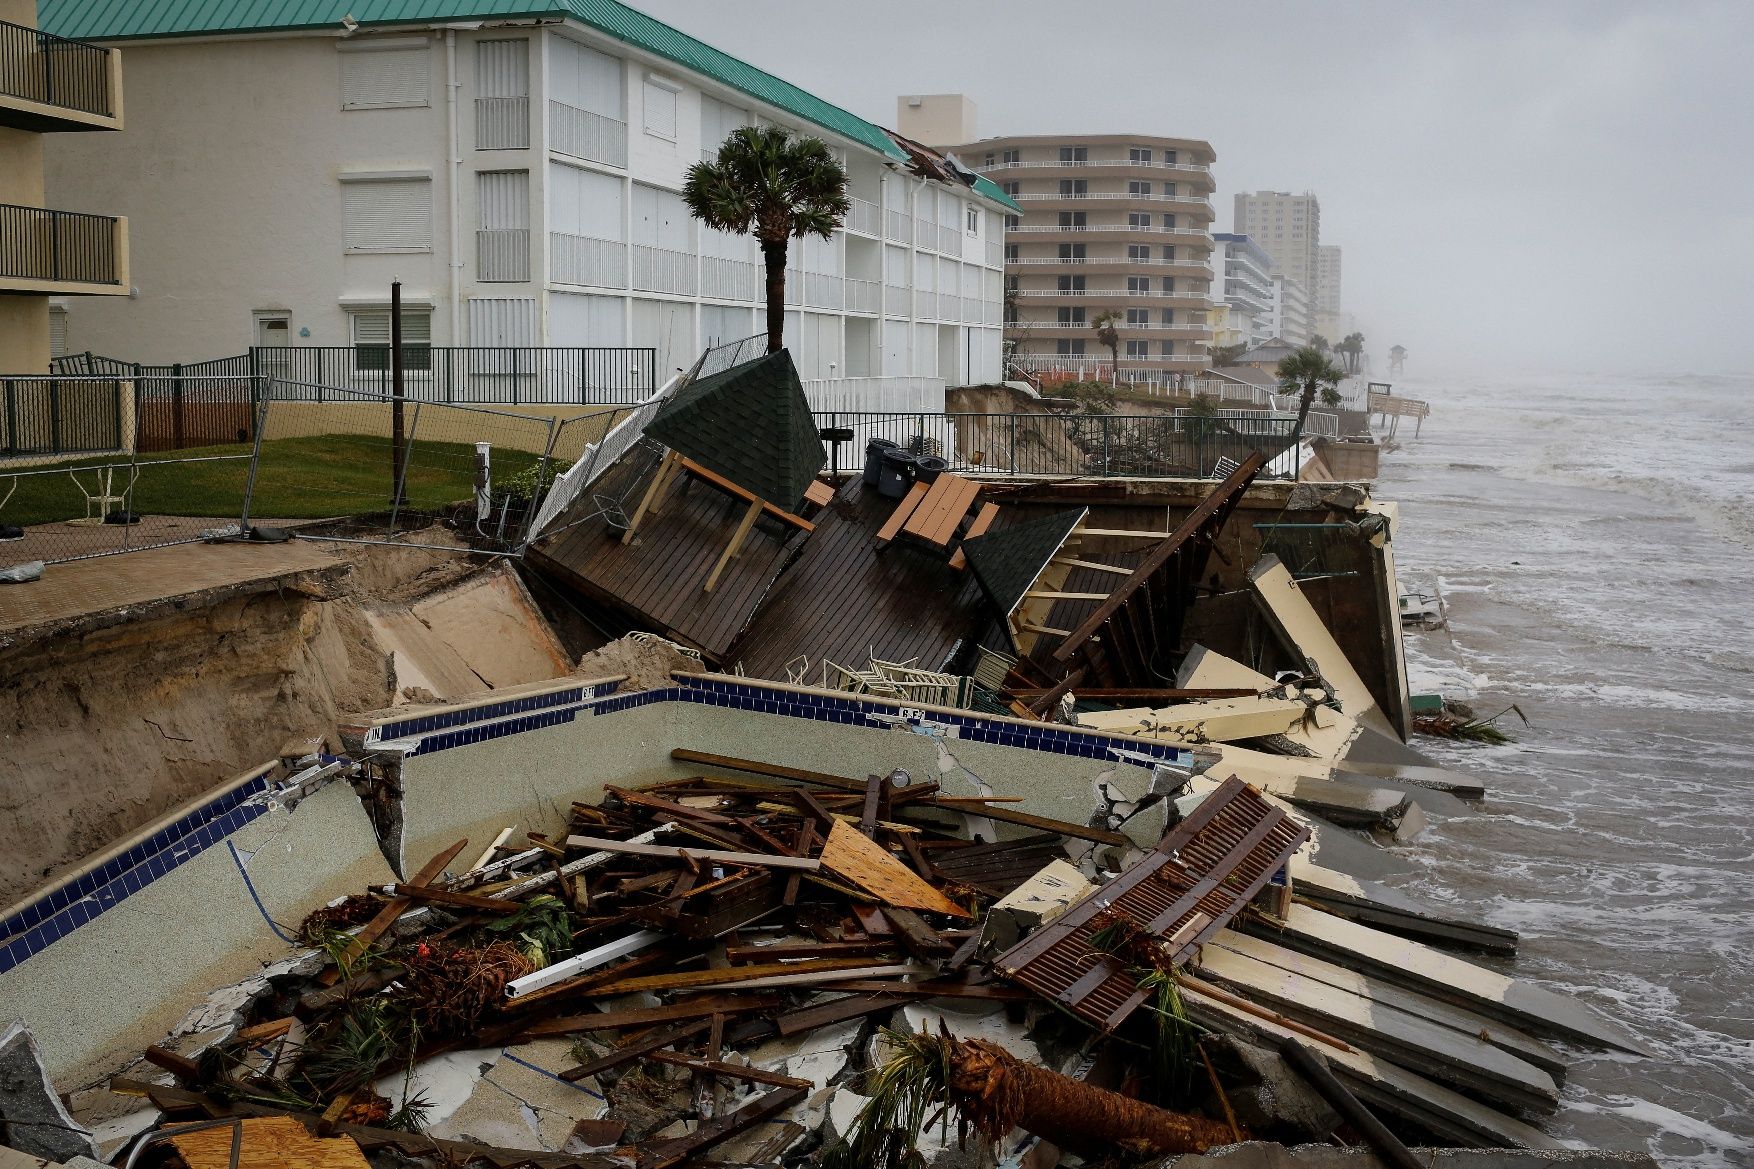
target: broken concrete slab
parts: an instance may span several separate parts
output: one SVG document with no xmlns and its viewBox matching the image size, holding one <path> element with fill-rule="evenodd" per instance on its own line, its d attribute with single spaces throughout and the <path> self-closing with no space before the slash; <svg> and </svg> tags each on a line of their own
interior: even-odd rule
<svg viewBox="0 0 1754 1169">
<path fill-rule="evenodd" d="M 1374 728 L 1393 738 L 1396 734 L 1368 687 L 1279 558 L 1270 554 L 1263 556 L 1250 571 L 1249 578 L 1260 609 L 1290 649 L 1295 650 L 1305 662 L 1310 673 L 1320 677 L 1339 702 L 1340 710 L 1364 726 Z"/>
<path fill-rule="evenodd" d="M 1472 948 L 1500 954 L 1514 954 L 1519 941 L 1516 932 L 1482 923 L 1437 913 L 1390 886 L 1362 880 L 1334 868 L 1322 866 L 1300 854 L 1291 858 L 1290 871 L 1299 895 L 1316 902 L 1329 911 L 1390 932 L 1436 944 Z"/>
<path fill-rule="evenodd" d="M 993 904 L 982 926 L 980 953 L 993 955 L 1008 949 L 1037 927 L 1053 920 L 1097 888 L 1077 867 L 1065 861 L 1055 860 L 1045 866 L 1027 881 Z"/>
<path fill-rule="evenodd" d="M 1271 1135 L 1284 1140 L 1326 1140 L 1342 1119 L 1321 1095 L 1286 1065 L 1278 1053 L 1231 1035 L 1217 1034 L 1201 1041 L 1226 1084 L 1226 1096 L 1242 1127 L 1253 1134 Z"/>
<path fill-rule="evenodd" d="M 77 1123 L 64 1107 L 41 1058 L 34 1036 L 22 1021 L 14 1021 L 0 1037 L 0 1136 L 6 1145 L 21 1152 L 58 1161 L 82 1156 L 96 1159 L 102 1154 L 91 1132 Z"/>
</svg>

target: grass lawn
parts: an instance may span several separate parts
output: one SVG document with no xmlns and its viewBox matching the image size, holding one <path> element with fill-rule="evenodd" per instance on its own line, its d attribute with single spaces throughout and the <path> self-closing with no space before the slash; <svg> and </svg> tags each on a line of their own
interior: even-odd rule
<svg viewBox="0 0 1754 1169">
<path fill-rule="evenodd" d="M 390 445 L 388 438 L 342 434 L 265 441 L 251 509 L 253 516 L 280 518 L 321 518 L 387 510 L 392 491 Z M 239 516 L 248 478 L 250 446 L 229 445 L 141 455 L 130 507 L 139 514 L 224 517 Z M 407 504 L 415 510 L 429 510 L 469 499 L 473 493 L 474 451 L 472 444 L 417 442 L 412 445 L 406 481 Z M 0 509 L 0 523 L 30 525 L 83 517 L 86 499 L 65 470 L 126 461 L 110 456 L 57 463 L 50 474 L 18 474 L 16 490 Z M 497 483 L 539 461 L 536 455 L 497 447 L 493 452 L 493 476 Z M 117 467 L 111 489 L 119 495 L 129 479 L 128 469 Z M 14 478 L 0 468 L 0 498 L 4 498 Z M 178 462 L 194 458 L 242 455 L 223 462 Z M 89 487 L 93 486 L 93 472 L 78 476 Z"/>
</svg>

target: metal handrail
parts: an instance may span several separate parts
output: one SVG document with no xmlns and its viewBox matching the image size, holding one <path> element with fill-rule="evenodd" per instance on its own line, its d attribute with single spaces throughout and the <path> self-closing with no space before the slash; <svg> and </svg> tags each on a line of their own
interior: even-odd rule
<svg viewBox="0 0 1754 1169">
<path fill-rule="evenodd" d="M 52 34 L 24 25 L 0 20 L 0 94 L 100 116 L 113 115 L 108 48 Z"/>
</svg>

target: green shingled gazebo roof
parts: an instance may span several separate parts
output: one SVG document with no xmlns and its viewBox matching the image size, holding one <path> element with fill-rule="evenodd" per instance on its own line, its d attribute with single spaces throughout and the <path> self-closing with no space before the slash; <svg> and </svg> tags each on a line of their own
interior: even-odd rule
<svg viewBox="0 0 1754 1169">
<path fill-rule="evenodd" d="M 983 592 L 1003 617 L 1013 612 L 1026 593 L 1089 510 L 1080 508 L 1054 512 L 1018 523 L 962 542 L 961 548 Z"/>
<path fill-rule="evenodd" d="M 645 435 L 698 462 L 761 499 L 794 512 L 808 486 L 828 460 L 788 350 L 781 350 L 688 384 L 664 405 L 646 429 Z"/>
<path fill-rule="evenodd" d="M 76 39 L 106 41 L 339 27 L 346 16 L 365 27 L 473 20 L 572 19 L 624 43 L 670 61 L 904 163 L 907 156 L 878 126 L 615 0 L 38 0 L 38 20 L 43 31 Z M 980 178 L 974 189 L 984 197 L 1019 210 L 993 183 Z"/>
</svg>

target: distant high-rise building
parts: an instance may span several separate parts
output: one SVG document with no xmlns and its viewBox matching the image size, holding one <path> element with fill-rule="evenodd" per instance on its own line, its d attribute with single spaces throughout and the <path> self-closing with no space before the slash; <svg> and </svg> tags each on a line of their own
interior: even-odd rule
<svg viewBox="0 0 1754 1169">
<path fill-rule="evenodd" d="M 1238 193 L 1234 198 L 1234 232 L 1250 236 L 1273 257 L 1275 274 L 1282 273 L 1292 278 L 1306 294 L 1316 289 L 1319 272 L 1320 206 L 1317 197 L 1312 194 L 1295 195 L 1285 192 L 1262 191 Z"/>
<path fill-rule="evenodd" d="M 961 162 L 997 183 L 1025 209 L 1008 223 L 1004 238 L 1008 310 L 1005 335 L 1017 364 L 1026 370 L 1064 370 L 1076 376 L 1101 376 L 1094 367 L 1111 363 L 1111 352 L 1097 340 L 1095 320 L 1105 312 L 1116 312 L 1121 380 L 1160 382 L 1168 375 L 1201 373 L 1208 361 L 1213 206 L 1212 147 L 1205 141 L 1138 134 L 996 137 L 952 148 Z"/>
<path fill-rule="evenodd" d="M 1307 292 L 1300 283 L 1286 274 L 1273 275 L 1272 330 L 1273 335 L 1295 346 L 1307 345 L 1312 337 L 1312 320 Z"/>
<path fill-rule="evenodd" d="M 1272 262 L 1271 256 L 1249 236 L 1229 233 L 1214 233 L 1213 266 L 1214 270 L 1213 299 L 1227 305 L 1229 331 L 1238 335 L 1233 343 L 1259 344 L 1272 336 L 1274 292 L 1271 274 Z"/>
<path fill-rule="evenodd" d="M 1338 314 L 1342 311 L 1342 263 L 1341 248 L 1337 245 L 1318 245 L 1317 276 L 1315 286 L 1315 307 L 1317 311 Z"/>
</svg>

